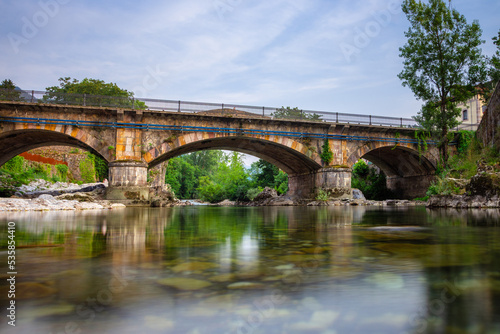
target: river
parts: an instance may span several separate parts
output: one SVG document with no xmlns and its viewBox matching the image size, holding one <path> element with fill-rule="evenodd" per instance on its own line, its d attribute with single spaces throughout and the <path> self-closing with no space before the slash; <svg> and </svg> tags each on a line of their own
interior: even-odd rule
<svg viewBox="0 0 500 334">
<path fill-rule="evenodd" d="M 428 210 L 422 207 L 256 207 L 250 208 L 197 206 L 170 208 L 132 208 L 104 211 L 9 213 L 0 216 L 1 245 L 0 258 L 0 275 L 1 333 L 186 333 L 193 334 L 216 333 L 319 333 L 323 334 L 360 333 L 402 334 L 407 333 L 500 333 L 500 214 L 498 210 Z M 15 222 L 16 247 L 16 327 L 7 325 L 9 278 L 7 264 L 8 221 Z"/>
</svg>

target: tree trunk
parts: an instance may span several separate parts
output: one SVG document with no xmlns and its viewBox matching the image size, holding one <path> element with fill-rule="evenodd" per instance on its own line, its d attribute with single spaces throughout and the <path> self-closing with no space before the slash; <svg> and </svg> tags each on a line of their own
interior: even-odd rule
<svg viewBox="0 0 500 334">
<path fill-rule="evenodd" d="M 441 110 L 443 123 L 441 137 L 442 135 L 442 140 L 441 153 L 443 161 L 443 168 L 447 170 L 448 164 L 448 142 L 449 142 L 447 134 L 448 134 L 448 130 L 446 114 L 446 106 L 443 102 L 441 105 Z"/>
</svg>

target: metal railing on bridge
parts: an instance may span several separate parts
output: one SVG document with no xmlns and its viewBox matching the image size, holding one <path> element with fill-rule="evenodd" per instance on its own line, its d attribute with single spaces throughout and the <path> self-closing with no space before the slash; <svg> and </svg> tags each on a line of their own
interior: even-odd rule
<svg viewBox="0 0 500 334">
<path fill-rule="evenodd" d="M 82 94 L 61 93 L 55 92 L 30 90 L 16 90 L 0 89 L 0 100 L 17 101 L 44 104 L 75 105 L 82 106 L 109 107 L 136 109 L 142 109 L 146 111 L 163 112 L 173 112 L 202 113 L 222 115 L 238 112 L 250 113 L 257 117 L 280 119 L 305 120 L 311 121 L 381 126 L 415 128 L 419 127 L 416 121 L 410 118 L 403 118 L 383 116 L 331 112 L 307 110 L 291 110 L 283 112 L 283 108 L 253 106 L 233 104 L 224 104 L 170 100 L 143 98 L 138 98 L 127 96 L 105 96 Z"/>
</svg>

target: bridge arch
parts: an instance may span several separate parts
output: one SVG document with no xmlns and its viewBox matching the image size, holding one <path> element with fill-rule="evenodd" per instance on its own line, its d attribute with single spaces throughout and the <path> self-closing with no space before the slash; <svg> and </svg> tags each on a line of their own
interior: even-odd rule
<svg viewBox="0 0 500 334">
<path fill-rule="evenodd" d="M 177 156 L 201 150 L 214 149 L 230 150 L 250 154 L 267 161 L 275 165 L 290 175 L 299 174 L 310 173 L 321 169 L 321 159 L 318 153 L 312 149 L 295 140 L 286 137 L 270 136 L 217 136 L 207 133 L 189 133 L 178 137 L 174 140 L 169 142 L 164 142 L 156 147 L 150 149 L 144 156 L 144 157 L 150 169 L 167 160 Z"/>
<path fill-rule="evenodd" d="M 408 198 L 420 196 L 425 193 L 434 177 L 437 166 L 438 159 L 430 150 L 420 155 L 416 144 L 394 145 L 388 145 L 382 142 L 373 142 L 364 145 L 355 150 L 350 156 L 348 160 L 351 167 L 361 158 L 368 160 L 381 169 L 387 177 L 387 186 L 394 192 L 397 197 L 406 197 Z"/>
<path fill-rule="evenodd" d="M 101 157 L 109 162 L 109 153 L 99 148 L 99 141 L 89 133 L 82 129 L 76 128 L 70 129 L 69 133 L 62 128 L 58 131 L 57 129 L 44 129 L 29 128 L 25 129 L 16 129 L 4 132 L 0 134 L 0 166 L 12 158 L 22 153 L 36 148 L 48 146 L 71 146 L 81 148 Z"/>
</svg>

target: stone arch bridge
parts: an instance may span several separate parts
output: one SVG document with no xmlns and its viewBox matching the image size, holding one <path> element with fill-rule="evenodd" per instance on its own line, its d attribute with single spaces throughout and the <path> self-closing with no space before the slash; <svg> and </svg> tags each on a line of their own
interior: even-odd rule
<svg viewBox="0 0 500 334">
<path fill-rule="evenodd" d="M 205 149 L 225 149 L 251 154 L 278 166 L 289 175 L 289 195 L 310 198 L 320 189 L 325 189 L 338 196 L 350 194 L 352 165 L 362 158 L 368 159 L 388 175 L 388 187 L 401 198 L 409 198 L 423 195 L 434 175 L 438 159 L 438 150 L 432 146 L 420 156 L 414 129 L 410 128 L 334 123 L 319 121 L 280 120 L 236 111 L 232 113 L 223 109 L 218 111 L 194 113 L 162 112 L 93 107 L 53 105 L 1 101 L 0 106 L 0 165 L 18 154 L 41 146 L 66 145 L 82 148 L 100 156 L 110 164 L 108 198 L 116 200 L 148 199 L 147 170 L 156 168 L 162 171 L 159 183 L 164 179 L 164 162 L 176 156 Z M 327 165 L 320 158 L 324 138 L 328 139 L 333 155 L 333 161 Z"/>
</svg>

